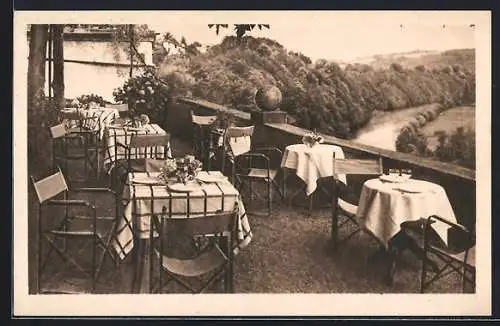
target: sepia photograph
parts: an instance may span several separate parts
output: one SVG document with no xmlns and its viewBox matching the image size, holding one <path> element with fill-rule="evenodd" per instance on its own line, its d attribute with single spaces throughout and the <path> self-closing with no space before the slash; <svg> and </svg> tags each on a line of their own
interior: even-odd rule
<svg viewBox="0 0 500 326">
<path fill-rule="evenodd" d="M 491 315 L 491 19 L 488 11 L 150 11 L 22 12 L 14 12 L 14 159 L 13 314 L 39 316 L 317 315 L 325 316 L 354 315 Z"/>
</svg>

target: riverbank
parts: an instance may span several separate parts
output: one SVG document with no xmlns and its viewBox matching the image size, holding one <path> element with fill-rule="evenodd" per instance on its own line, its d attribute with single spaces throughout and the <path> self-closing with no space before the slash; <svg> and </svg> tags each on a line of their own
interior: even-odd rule
<svg viewBox="0 0 500 326">
<path fill-rule="evenodd" d="M 396 150 L 395 143 L 401 128 L 412 118 L 428 109 L 438 105 L 439 104 L 431 104 L 422 106 L 389 112 L 377 112 L 366 127 L 359 131 L 358 136 L 353 140 L 363 144 L 374 146 L 385 149 Z M 456 128 L 462 126 L 468 129 L 475 130 L 475 108 L 471 106 L 462 106 L 449 109 L 443 112 L 433 121 L 422 127 L 422 132 L 428 137 L 429 145 L 433 149 L 437 144 L 437 138 L 434 133 L 440 130 L 450 133 L 456 130 Z"/>
<path fill-rule="evenodd" d="M 360 143 L 395 151 L 395 142 L 399 134 L 400 130 L 409 120 L 418 114 L 439 105 L 440 104 L 432 104 L 393 111 L 376 111 L 369 124 L 358 132 L 358 136 L 352 140 Z"/>
</svg>

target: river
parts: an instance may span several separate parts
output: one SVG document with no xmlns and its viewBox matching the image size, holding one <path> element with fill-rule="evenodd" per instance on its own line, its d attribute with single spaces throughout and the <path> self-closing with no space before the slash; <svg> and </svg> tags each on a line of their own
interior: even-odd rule
<svg viewBox="0 0 500 326">
<path fill-rule="evenodd" d="M 367 126 L 361 129 L 358 133 L 358 135 L 353 141 L 372 146 L 390 150 L 396 150 L 395 145 L 396 140 L 400 132 L 400 130 L 408 121 L 410 119 L 414 117 L 419 113 L 437 105 L 438 104 L 431 104 L 422 106 L 409 108 L 386 112 L 377 111 Z"/>
</svg>

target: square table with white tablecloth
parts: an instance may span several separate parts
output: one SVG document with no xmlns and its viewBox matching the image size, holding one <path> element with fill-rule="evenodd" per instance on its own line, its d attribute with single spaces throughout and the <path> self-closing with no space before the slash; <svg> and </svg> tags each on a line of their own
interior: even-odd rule
<svg viewBox="0 0 500 326">
<path fill-rule="evenodd" d="M 64 108 L 61 112 L 63 118 L 67 114 L 69 115 L 80 116 L 80 119 L 63 119 L 63 124 L 64 122 L 67 128 L 83 127 L 90 130 L 99 131 L 99 138 L 102 139 L 104 135 L 104 131 L 106 126 L 111 124 L 119 117 L 119 113 L 117 109 L 111 108 L 100 107 L 98 108 L 83 109 L 71 108 Z"/>
<path fill-rule="evenodd" d="M 147 124 L 140 128 L 136 128 L 120 126 L 115 126 L 111 125 L 106 127 L 105 136 L 106 145 L 107 149 L 105 153 L 104 164 L 112 166 L 115 161 L 127 159 L 126 150 L 122 147 L 116 145 L 119 143 L 126 146 L 130 143 L 132 135 L 144 135 L 148 134 L 167 135 L 166 131 L 157 124 Z M 145 158 L 146 153 L 152 153 L 151 149 L 147 148 L 141 148 L 132 150 L 131 159 L 138 159 Z M 170 145 L 166 153 L 162 145 L 153 150 L 154 154 L 155 152 L 158 159 L 171 157 Z"/>
<path fill-rule="evenodd" d="M 237 235 L 235 253 L 246 246 L 252 238 L 252 233 L 239 192 L 220 171 L 201 171 L 198 175 L 199 179 L 205 175 L 218 179 L 213 182 L 193 182 L 193 190 L 189 192 L 179 192 L 173 191 L 159 181 L 157 172 L 129 173 L 127 182 L 122 197 L 125 205 L 123 217 L 118 226 L 114 247 L 123 259 L 132 249 L 134 245 L 132 232 L 136 232 L 136 238 L 149 238 L 150 218 L 152 214 L 161 214 L 163 206 L 171 207 L 171 211 L 176 214 L 172 218 L 187 218 L 194 216 L 203 216 L 205 211 L 209 213 L 224 212 L 230 212 L 237 208 L 238 216 Z"/>
<path fill-rule="evenodd" d="M 456 218 L 445 191 L 441 186 L 427 181 L 410 179 L 403 182 L 394 182 L 386 181 L 384 175 L 379 178 L 368 180 L 364 183 L 360 197 L 357 213 L 357 217 L 364 222 L 365 227 L 387 248 L 391 239 L 401 230 L 401 223 L 409 221 L 416 221 L 422 218 L 426 218 L 432 215 L 437 215 L 456 223 Z M 450 227 L 445 224 L 440 222 L 435 222 L 432 226 L 438 235 L 447 243 L 447 231 Z"/>
<path fill-rule="evenodd" d="M 317 189 L 317 180 L 321 178 L 333 176 L 333 156 L 335 152 L 335 158 L 344 158 L 344 154 L 342 148 L 338 146 L 326 144 L 318 144 L 312 147 L 310 147 L 304 144 L 294 144 L 286 147 L 282 158 L 281 167 L 295 170 L 298 177 L 306 183 L 306 194 L 309 196 Z M 347 184 L 345 175 L 337 175 L 336 178 L 345 184 Z"/>
</svg>

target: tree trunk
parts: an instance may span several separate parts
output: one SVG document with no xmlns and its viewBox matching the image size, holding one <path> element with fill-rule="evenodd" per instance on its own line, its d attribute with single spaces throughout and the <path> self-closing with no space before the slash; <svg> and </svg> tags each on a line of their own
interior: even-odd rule
<svg viewBox="0 0 500 326">
<path fill-rule="evenodd" d="M 48 25 L 31 25 L 29 49 L 28 82 L 28 108 L 33 109 L 40 98 L 43 98 L 45 79 L 45 60 L 48 35 Z"/>
<path fill-rule="evenodd" d="M 133 74 L 133 53 L 134 35 L 134 27 L 133 25 L 129 25 L 129 48 L 130 64 L 129 77 L 132 78 Z"/>
<path fill-rule="evenodd" d="M 64 92 L 65 88 L 64 81 L 64 62 L 63 37 L 64 25 L 53 25 L 53 56 L 54 64 L 53 77 L 54 103 L 57 110 L 58 111 L 65 107 L 65 99 Z"/>
<path fill-rule="evenodd" d="M 42 147 L 44 139 L 41 136 L 40 132 L 45 128 L 45 114 L 44 97 L 46 58 L 48 31 L 48 25 L 37 25 L 35 24 L 31 26 L 29 45 L 28 83 L 28 161 L 30 166 L 39 166 L 37 160 L 39 156 L 38 154 L 44 152 Z"/>
<path fill-rule="evenodd" d="M 39 165 L 41 163 L 38 159 L 43 150 L 42 146 L 43 139 L 39 138 L 39 132 L 41 131 L 43 102 L 45 81 L 45 60 L 47 47 L 48 29 L 48 25 L 31 25 L 29 44 L 28 73 L 27 83 L 28 101 L 27 105 L 28 113 L 28 165 L 30 175 L 35 169 L 40 172 Z M 37 220 L 34 215 L 29 215 L 28 237 L 34 241 L 28 241 L 29 263 L 29 277 L 28 281 L 29 293 L 34 294 L 38 286 L 37 282 L 36 273 L 38 266 L 36 263 L 37 251 L 37 241 L 36 224 Z M 33 212 L 32 208 L 29 212 Z M 41 165 L 43 168 L 43 161 Z"/>
</svg>

